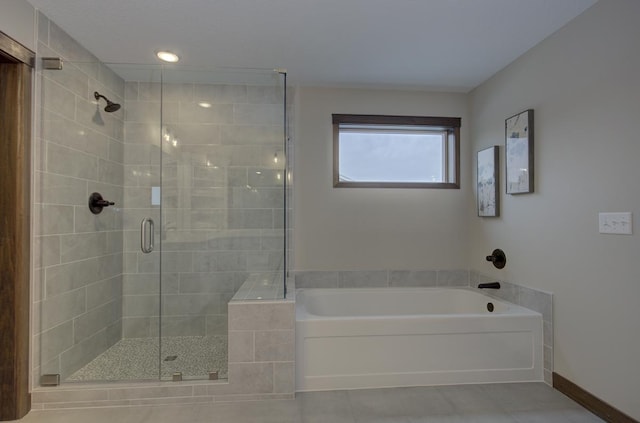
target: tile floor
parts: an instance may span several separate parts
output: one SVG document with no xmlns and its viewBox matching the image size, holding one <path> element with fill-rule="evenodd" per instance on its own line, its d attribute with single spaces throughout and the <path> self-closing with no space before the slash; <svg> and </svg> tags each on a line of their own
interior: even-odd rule
<svg viewBox="0 0 640 423">
<path fill-rule="evenodd" d="M 191 405 L 156 406 L 33 411 L 19 423 L 183 423 L 365 423 L 564 423 L 580 423 L 603 422 L 601 420 L 559 392 L 542 383 L 521 383 L 513 384 L 469 385 L 429 387 L 394 388 L 363 390 L 299 393 L 294 400 L 280 400 Z"/>
</svg>

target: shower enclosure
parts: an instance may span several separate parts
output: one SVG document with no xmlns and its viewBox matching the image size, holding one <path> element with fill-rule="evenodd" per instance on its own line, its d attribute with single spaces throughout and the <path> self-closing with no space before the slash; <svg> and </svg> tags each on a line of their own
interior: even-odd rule
<svg viewBox="0 0 640 423">
<path fill-rule="evenodd" d="M 276 299 L 285 297 L 288 192 L 291 177 L 287 160 L 287 122 L 286 73 L 275 70 L 205 70 L 174 66 L 107 65 L 92 61 L 66 61 L 62 70 L 40 69 L 40 124 L 36 146 L 34 262 L 36 282 L 34 347 L 37 383 L 91 381 L 172 380 L 227 377 L 227 303 L 233 299 L 247 300 Z M 87 205 L 92 193 L 99 193 L 105 202 L 97 215 Z"/>
</svg>

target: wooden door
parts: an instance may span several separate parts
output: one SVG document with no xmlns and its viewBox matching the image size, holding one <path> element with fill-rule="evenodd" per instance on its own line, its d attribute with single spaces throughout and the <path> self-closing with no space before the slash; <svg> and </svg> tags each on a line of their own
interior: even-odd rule
<svg viewBox="0 0 640 423">
<path fill-rule="evenodd" d="M 0 420 L 21 419 L 30 410 L 29 375 L 30 255 L 30 192 L 31 156 L 30 152 L 31 138 L 31 67 L 13 54 L 20 45 L 10 44 L 7 50 L 7 37 L 0 32 L 0 313 Z"/>
</svg>

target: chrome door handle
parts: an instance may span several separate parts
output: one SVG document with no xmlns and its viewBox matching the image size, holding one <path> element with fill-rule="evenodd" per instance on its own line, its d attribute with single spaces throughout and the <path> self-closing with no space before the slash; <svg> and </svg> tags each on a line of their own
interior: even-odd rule
<svg viewBox="0 0 640 423">
<path fill-rule="evenodd" d="M 143 253 L 147 254 L 152 252 L 154 248 L 154 223 L 153 219 L 147 217 L 142 219 L 141 224 L 141 249 Z M 150 229 L 150 233 L 147 235 L 147 227 L 151 228 Z"/>
</svg>

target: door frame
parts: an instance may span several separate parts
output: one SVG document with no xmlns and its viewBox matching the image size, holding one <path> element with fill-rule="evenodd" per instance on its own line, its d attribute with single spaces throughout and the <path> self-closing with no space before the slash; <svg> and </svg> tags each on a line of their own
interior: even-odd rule
<svg viewBox="0 0 640 423">
<path fill-rule="evenodd" d="M 0 421 L 20 419 L 30 411 L 31 397 L 29 390 L 30 298 L 31 187 L 32 70 L 36 54 L 0 31 L 0 115 L 2 119 L 0 126 L 0 219 L 0 331 L 2 338 L 0 345 Z"/>
</svg>

